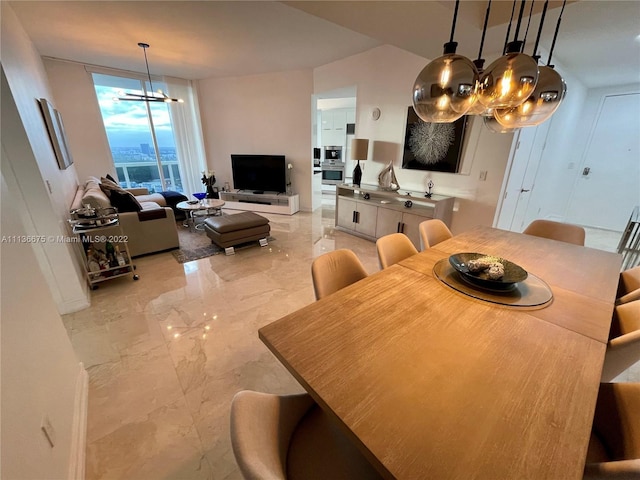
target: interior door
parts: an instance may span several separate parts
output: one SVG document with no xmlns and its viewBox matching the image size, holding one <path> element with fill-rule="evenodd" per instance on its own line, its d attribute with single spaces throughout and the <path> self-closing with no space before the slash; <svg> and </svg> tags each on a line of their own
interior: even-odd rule
<svg viewBox="0 0 640 480">
<path fill-rule="evenodd" d="M 509 175 L 499 218 L 497 224 L 497 228 L 520 232 L 535 217 L 535 213 L 529 211 L 529 205 L 545 144 L 551 122 L 548 121 L 533 129 L 522 129 L 518 136 L 516 150 Z"/>
<path fill-rule="evenodd" d="M 567 222 L 618 231 L 623 231 L 634 207 L 640 203 L 640 94 L 611 95 L 604 98 L 593 133 L 587 146 L 580 169 L 582 174 L 577 178 L 567 213 Z"/>
</svg>

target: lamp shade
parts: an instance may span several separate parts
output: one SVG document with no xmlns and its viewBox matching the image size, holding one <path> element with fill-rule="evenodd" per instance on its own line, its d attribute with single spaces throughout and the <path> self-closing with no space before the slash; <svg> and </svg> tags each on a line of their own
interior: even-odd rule
<svg viewBox="0 0 640 480">
<path fill-rule="evenodd" d="M 531 56 L 517 52 L 506 54 L 495 61 L 483 72 L 478 85 L 478 101 L 488 108 L 508 108 L 517 106 L 525 101 L 533 91 L 536 86 L 539 76 L 537 63 Z"/>
<path fill-rule="evenodd" d="M 413 93 L 413 106 L 416 113 L 422 120 L 428 123 L 451 123 L 463 116 L 472 105 L 474 101 L 474 96 L 478 74 L 476 67 L 468 58 L 454 53 L 447 53 L 429 63 L 419 74 L 414 84 Z"/>
<path fill-rule="evenodd" d="M 566 93 L 566 84 L 563 79 L 553 68 L 547 66 L 543 66 L 539 68 L 539 78 L 535 89 L 525 102 L 516 107 L 504 109 L 497 109 L 494 114 L 496 119 L 503 127 L 510 128 L 517 128 L 531 126 L 536 126 L 542 123 L 552 116 L 557 109 L 564 98 Z"/>
<path fill-rule="evenodd" d="M 493 115 L 491 116 L 483 116 L 483 122 L 485 126 L 490 132 L 495 133 L 510 133 L 514 132 L 518 130 L 517 128 L 509 128 L 505 127 L 499 123 Z"/>
<path fill-rule="evenodd" d="M 353 139 L 351 145 L 351 160 L 368 160 L 368 155 L 369 139 Z"/>
</svg>

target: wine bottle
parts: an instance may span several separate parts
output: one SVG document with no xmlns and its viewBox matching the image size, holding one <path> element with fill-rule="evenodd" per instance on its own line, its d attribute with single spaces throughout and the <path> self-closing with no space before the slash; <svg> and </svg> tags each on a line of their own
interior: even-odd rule
<svg viewBox="0 0 640 480">
<path fill-rule="evenodd" d="M 125 266 L 127 262 L 127 259 L 126 259 L 124 254 L 120 252 L 119 248 L 117 245 L 115 248 L 115 257 L 119 266 Z"/>
</svg>

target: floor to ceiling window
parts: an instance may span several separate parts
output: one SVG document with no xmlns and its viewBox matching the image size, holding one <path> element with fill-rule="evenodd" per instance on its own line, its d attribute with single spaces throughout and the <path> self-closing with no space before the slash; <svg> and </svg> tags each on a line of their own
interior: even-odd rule
<svg viewBox="0 0 640 480">
<path fill-rule="evenodd" d="M 146 187 L 151 193 L 168 190 L 183 192 L 183 177 L 176 150 L 176 143 L 168 105 L 162 102 L 152 103 L 141 101 L 118 101 L 114 99 L 126 92 L 150 91 L 149 81 L 97 73 L 92 73 L 95 88 L 118 180 L 123 187 Z M 153 81 L 154 90 L 160 89 L 167 90 L 162 83 Z"/>
</svg>

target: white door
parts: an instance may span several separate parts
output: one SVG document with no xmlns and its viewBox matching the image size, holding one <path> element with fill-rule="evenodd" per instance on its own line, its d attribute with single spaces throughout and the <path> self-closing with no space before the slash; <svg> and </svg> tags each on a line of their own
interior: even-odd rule
<svg viewBox="0 0 640 480">
<path fill-rule="evenodd" d="M 517 145 L 508 175 L 499 217 L 496 224 L 496 228 L 521 232 L 528 219 L 527 210 L 534 186 L 550 123 L 549 120 L 538 127 L 521 129 L 515 141 Z"/>
<path fill-rule="evenodd" d="M 605 96 L 594 130 L 587 145 L 580 170 L 581 175 L 577 178 L 567 212 L 567 222 L 619 231 L 623 231 L 634 207 L 640 203 L 640 94 L 630 94 Z"/>
</svg>

